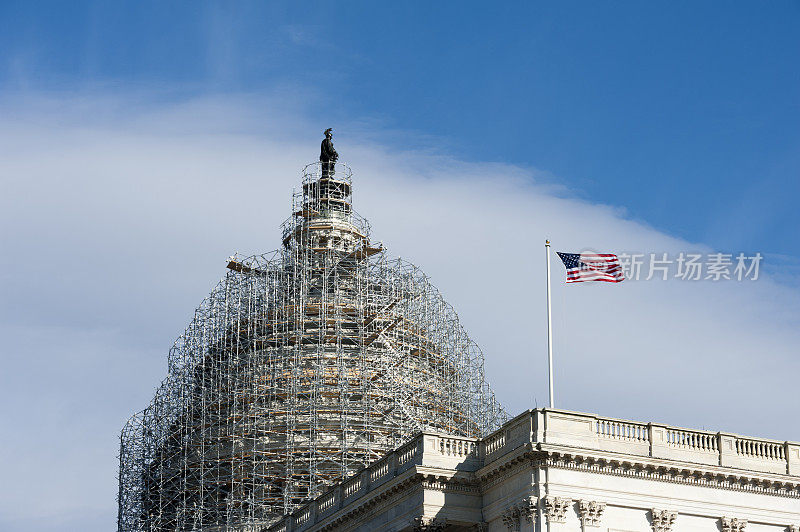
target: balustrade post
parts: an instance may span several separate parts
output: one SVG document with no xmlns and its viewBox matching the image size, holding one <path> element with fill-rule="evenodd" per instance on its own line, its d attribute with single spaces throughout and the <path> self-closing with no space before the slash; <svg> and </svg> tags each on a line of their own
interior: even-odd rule
<svg viewBox="0 0 800 532">
<path fill-rule="evenodd" d="M 800 475 L 800 444 L 787 442 L 785 444 L 785 458 L 787 462 L 787 474 L 796 476 Z"/>
<path fill-rule="evenodd" d="M 314 500 L 310 505 L 309 516 L 307 522 L 310 526 L 311 525 L 317 522 L 318 508 L 318 500 Z"/>
<path fill-rule="evenodd" d="M 737 459 L 737 454 L 735 444 L 736 439 L 734 435 L 721 432 L 717 434 L 719 451 L 719 466 L 734 466 Z"/>
<path fill-rule="evenodd" d="M 365 494 L 371 490 L 371 471 L 368 467 L 362 471 L 361 476 L 361 487 L 360 491 Z"/>
<path fill-rule="evenodd" d="M 337 510 L 341 509 L 343 507 L 344 503 L 344 487 L 342 483 L 340 483 L 337 488 L 335 498 L 336 496 L 338 500 L 336 506 Z"/>
<path fill-rule="evenodd" d="M 388 477 L 393 478 L 397 476 L 398 467 L 398 463 L 399 459 L 397 451 L 393 451 L 389 458 L 389 468 Z"/>
<path fill-rule="evenodd" d="M 662 458 L 666 458 L 668 453 L 667 454 L 668 440 L 667 427 L 664 425 L 649 423 L 648 426 L 650 443 L 649 441 L 650 455 L 651 457 Z"/>
</svg>

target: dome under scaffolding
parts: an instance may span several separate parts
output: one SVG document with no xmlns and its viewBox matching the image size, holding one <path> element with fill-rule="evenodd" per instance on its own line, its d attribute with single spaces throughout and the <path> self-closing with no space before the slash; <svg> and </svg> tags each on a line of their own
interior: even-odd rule
<svg viewBox="0 0 800 532">
<path fill-rule="evenodd" d="M 389 257 L 381 245 L 370 242 L 370 225 L 352 210 L 352 174 L 345 164 L 315 163 L 304 167 L 302 189 L 294 194 L 292 215 L 282 226 L 282 249 L 271 254 L 229 259 L 228 272 L 195 312 L 194 319 L 169 352 L 168 373 L 149 406 L 129 420 L 121 434 L 118 528 L 122 531 L 258 530 L 317 495 L 333 483 L 356 472 L 423 429 L 465 436 L 484 436 L 508 418 L 484 379 L 483 354 L 462 328 L 455 312 L 417 266 Z"/>
</svg>

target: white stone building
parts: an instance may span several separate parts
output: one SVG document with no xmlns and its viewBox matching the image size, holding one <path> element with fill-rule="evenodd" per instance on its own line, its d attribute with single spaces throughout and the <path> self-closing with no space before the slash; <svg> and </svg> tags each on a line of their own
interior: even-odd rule
<svg viewBox="0 0 800 532">
<path fill-rule="evenodd" d="M 800 444 L 744 437 L 732 434 L 682 429 L 659 424 L 634 422 L 554 409 L 541 409 L 524 412 L 484 439 L 475 439 L 424 432 L 269 528 L 269 532 L 326 531 L 528 531 L 637 532 L 641 531 L 794 532 L 800 531 Z"/>
</svg>

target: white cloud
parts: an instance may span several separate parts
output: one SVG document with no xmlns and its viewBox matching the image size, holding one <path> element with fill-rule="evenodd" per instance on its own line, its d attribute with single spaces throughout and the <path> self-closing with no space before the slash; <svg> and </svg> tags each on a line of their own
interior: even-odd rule
<svg viewBox="0 0 800 532">
<path fill-rule="evenodd" d="M 178 102 L 148 94 L 121 98 L 92 94 L 80 96 L 10 98 L 0 104 L 0 198 L 3 335 L 8 338 L 3 375 L 4 427 L 14 426 L 14 436 L 3 441 L 3 469 L 22 481 L 0 487 L 0 527 L 9 528 L 28 515 L 39 514 L 41 530 L 108 529 L 115 517 L 117 435 L 125 418 L 145 405 L 166 368 L 166 350 L 190 319 L 193 310 L 223 273 L 225 259 L 234 251 L 246 254 L 270 251 L 279 245 L 278 225 L 288 216 L 290 196 L 303 164 L 316 160 L 321 130 L 335 124 L 337 149 L 355 171 L 355 208 L 372 222 L 373 238 L 421 267 L 458 311 L 468 331 L 484 350 L 490 381 L 511 414 L 546 402 L 543 239 L 549 236 L 558 250 L 596 249 L 653 252 L 710 249 L 716 243 L 687 243 L 624 217 L 622 210 L 574 198 L 565 183 L 538 171 L 494 163 L 464 163 L 430 149 L 404 149 L 385 137 L 408 139 L 408 134 L 382 132 L 368 121 L 330 124 L 327 117 L 308 117 L 298 95 L 205 98 Z M 557 400 L 560 407 L 609 415 L 800 441 L 796 417 L 800 309 L 797 289 L 763 278 L 755 283 L 666 282 L 564 285 L 562 265 L 554 261 L 554 312 Z"/>
</svg>

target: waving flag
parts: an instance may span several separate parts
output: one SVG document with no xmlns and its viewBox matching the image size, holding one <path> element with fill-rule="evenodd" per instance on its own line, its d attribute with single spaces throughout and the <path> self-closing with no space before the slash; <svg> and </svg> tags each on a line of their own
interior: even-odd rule
<svg viewBox="0 0 800 532">
<path fill-rule="evenodd" d="M 618 257 L 614 254 L 583 253 L 579 254 L 557 252 L 565 266 L 567 275 L 566 283 L 591 281 L 620 282 L 624 280 L 624 277 Z"/>
</svg>

